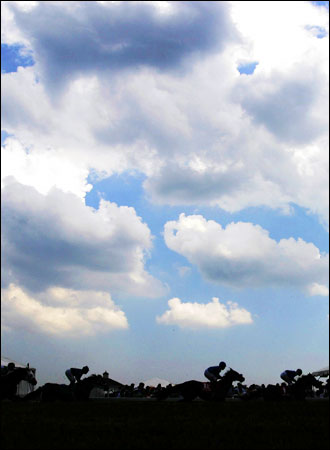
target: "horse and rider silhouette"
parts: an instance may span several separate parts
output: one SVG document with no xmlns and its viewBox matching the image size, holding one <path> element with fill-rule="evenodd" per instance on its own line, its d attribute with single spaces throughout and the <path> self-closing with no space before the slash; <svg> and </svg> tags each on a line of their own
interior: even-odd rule
<svg viewBox="0 0 330 450">
<path fill-rule="evenodd" d="M 203 382 L 192 380 L 166 388 L 159 393 L 158 400 L 163 400 L 174 394 L 178 394 L 182 396 L 184 401 L 191 401 L 198 397 L 203 400 L 212 401 L 224 401 L 234 381 L 243 382 L 245 379 L 243 375 L 230 368 L 219 381 L 213 382 Z"/>
<path fill-rule="evenodd" d="M 194 380 L 190 380 L 173 386 L 171 385 L 161 390 L 157 396 L 157 400 L 164 400 L 173 394 L 181 396 L 183 401 L 191 401 L 198 397 L 203 400 L 210 401 L 224 401 L 228 394 L 234 381 L 242 383 L 245 379 L 243 375 L 230 368 L 217 382 L 202 382 Z M 69 385 L 53 383 L 47 383 L 39 388 L 23 397 L 24 400 L 37 400 L 45 402 L 59 401 L 83 401 L 88 400 L 91 390 L 95 387 L 104 388 L 104 378 L 100 375 L 92 375 Z M 299 400 L 304 400 L 313 387 L 320 388 L 324 385 L 310 373 L 306 375 L 303 375 L 290 385 L 286 387 L 286 393 L 284 394 L 279 385 L 274 385 L 270 384 L 260 390 L 256 384 L 252 395 L 246 394 L 243 399 L 246 400 L 258 398 L 262 398 L 266 401 Z M 5 399 L 14 400 L 18 398 L 17 393 L 17 388 L 20 381 L 24 380 L 34 386 L 37 384 L 34 372 L 28 366 L 25 368 L 16 368 L 10 372 L 1 376 L 1 400 Z"/>
<path fill-rule="evenodd" d="M 68 385 L 52 383 L 47 383 L 34 391 L 26 395 L 22 398 L 26 401 L 31 400 L 40 400 L 48 402 L 59 400 L 63 401 L 82 400 L 87 400 L 93 387 L 102 386 L 103 378 L 101 375 L 91 375 L 90 377 L 80 380 L 73 384 Z M 26 381 L 34 387 L 37 383 L 34 372 L 29 366 L 16 368 L 14 364 L 12 369 L 10 366 L 10 370 L 6 370 L 6 373 L 1 375 L 1 400 L 16 400 L 20 399 L 17 393 L 18 384 L 22 381 Z"/>
<path fill-rule="evenodd" d="M 28 367 L 23 367 L 15 368 L 10 372 L 6 374 L 1 376 L 1 399 L 7 399 L 12 400 L 17 398 L 17 390 L 18 384 L 22 381 L 26 381 L 32 385 L 35 386 L 37 383 L 33 370 Z"/>
<path fill-rule="evenodd" d="M 93 388 L 98 387 L 103 388 L 103 377 L 100 375 L 96 375 L 92 375 L 74 383 L 69 385 L 53 383 L 47 383 L 39 388 L 35 391 L 26 395 L 23 400 L 33 400 L 47 402 L 62 401 L 66 402 L 71 401 L 87 401 Z"/>
<path fill-rule="evenodd" d="M 293 383 L 285 387 L 285 393 L 280 385 L 269 384 L 265 387 L 261 388 L 257 386 L 253 391 L 245 395 L 243 399 L 248 400 L 252 398 L 262 398 L 266 401 L 274 401 L 297 400 L 304 400 L 313 387 L 318 388 L 324 387 L 322 381 L 318 380 L 311 373 L 307 373 L 309 374 L 303 375 L 299 378 Z"/>
</svg>

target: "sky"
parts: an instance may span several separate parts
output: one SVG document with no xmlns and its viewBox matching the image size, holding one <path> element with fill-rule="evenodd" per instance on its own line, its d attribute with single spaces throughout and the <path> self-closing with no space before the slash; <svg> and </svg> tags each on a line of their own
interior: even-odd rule
<svg viewBox="0 0 330 450">
<path fill-rule="evenodd" d="M 194 1 L 158 2 L 65 2 L 1 1 L 1 94 L 2 228 L 1 354 L 36 368 L 39 386 L 47 382 L 66 383 L 65 369 L 88 365 L 92 374 L 108 371 L 110 377 L 125 384 L 157 378 L 177 383 L 192 379 L 205 380 L 203 370 L 222 361 L 245 376 L 247 383 L 278 383 L 282 370 L 300 368 L 306 373 L 328 366 L 329 354 L 329 176 L 328 172 L 329 76 L 329 2 Z"/>
</svg>

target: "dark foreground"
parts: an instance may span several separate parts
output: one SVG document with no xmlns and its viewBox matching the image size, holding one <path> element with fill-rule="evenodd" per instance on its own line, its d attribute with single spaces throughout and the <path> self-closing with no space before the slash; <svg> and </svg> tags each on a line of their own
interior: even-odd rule
<svg viewBox="0 0 330 450">
<path fill-rule="evenodd" d="M 280 403 L 267 403 L 262 401 L 213 403 L 198 401 L 190 403 L 176 402 L 116 401 L 94 400 L 89 402 L 60 404 L 18 403 L 2 402 L 1 441 L 3 449 L 187 449 L 325 449 L 329 447 L 329 400 Z"/>
</svg>

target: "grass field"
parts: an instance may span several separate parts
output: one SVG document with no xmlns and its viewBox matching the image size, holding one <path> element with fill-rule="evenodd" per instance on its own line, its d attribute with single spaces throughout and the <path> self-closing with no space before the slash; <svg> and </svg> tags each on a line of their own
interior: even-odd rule
<svg viewBox="0 0 330 450">
<path fill-rule="evenodd" d="M 267 403 L 262 401 L 213 403 L 198 401 L 187 403 L 171 401 L 162 402 L 125 400 L 119 401 L 94 400 L 89 402 L 64 404 L 20 403 L 2 402 L 1 441 L 3 449 L 189 449 L 325 449 L 329 447 L 329 401 L 315 401 L 276 403 Z"/>
</svg>

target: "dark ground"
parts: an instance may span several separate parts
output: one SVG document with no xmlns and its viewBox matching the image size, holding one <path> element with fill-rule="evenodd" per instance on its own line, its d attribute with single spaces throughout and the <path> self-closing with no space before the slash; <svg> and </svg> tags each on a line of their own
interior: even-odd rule
<svg viewBox="0 0 330 450">
<path fill-rule="evenodd" d="M 260 401 L 247 402 L 235 401 L 220 403 L 197 401 L 190 403 L 171 401 L 160 402 L 152 401 L 120 400 L 96 400 L 80 403 L 55 403 L 51 404 L 15 402 L 2 402 L 1 443 L 3 449 L 181 449 L 325 449 L 329 447 L 329 400 L 296 402 L 270 403 Z"/>
</svg>

